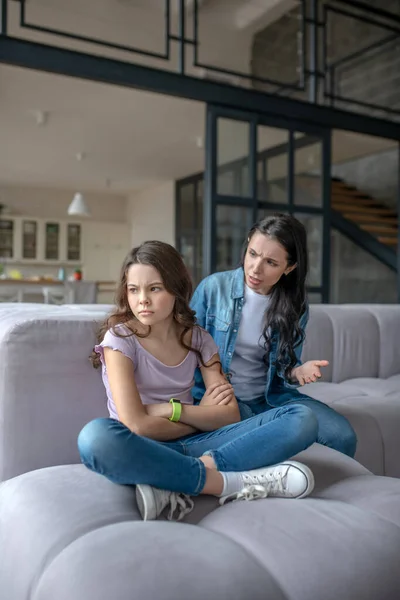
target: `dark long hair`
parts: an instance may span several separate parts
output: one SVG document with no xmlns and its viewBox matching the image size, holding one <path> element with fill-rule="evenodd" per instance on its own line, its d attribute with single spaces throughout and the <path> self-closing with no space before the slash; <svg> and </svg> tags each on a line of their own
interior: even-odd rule
<svg viewBox="0 0 400 600">
<path fill-rule="evenodd" d="M 112 329 L 113 333 L 120 337 L 128 337 L 132 335 L 143 338 L 147 337 L 151 331 L 151 326 L 147 333 L 140 333 L 135 326 L 136 319 L 129 305 L 127 286 L 127 276 L 130 266 L 138 264 L 149 265 L 155 268 L 159 273 L 166 290 L 176 298 L 173 310 L 173 318 L 182 328 L 179 338 L 179 342 L 185 349 L 195 352 L 204 367 L 204 362 L 200 351 L 184 342 L 187 332 L 199 326 L 195 325 L 195 313 L 189 305 L 193 290 L 191 278 L 179 252 L 172 245 L 159 241 L 147 241 L 131 250 L 126 257 L 122 266 L 116 294 L 116 308 L 101 326 L 97 338 L 97 344 L 103 340 L 107 330 Z M 100 359 L 98 354 L 93 350 L 90 358 L 95 369 L 100 366 Z M 125 335 L 114 329 L 119 324 L 123 324 L 131 333 Z"/>
<path fill-rule="evenodd" d="M 266 353 L 264 357 L 264 362 L 269 365 L 269 353 L 273 336 L 278 334 L 277 363 L 284 368 L 284 376 L 288 378 L 297 361 L 294 349 L 304 341 L 305 333 L 298 322 L 307 308 L 305 285 L 308 268 L 307 234 L 303 224 L 291 215 L 281 214 L 276 214 L 258 221 L 250 230 L 243 248 L 242 261 L 243 266 L 249 242 L 254 234 L 258 232 L 278 242 L 287 252 L 288 267 L 296 264 L 296 268 L 287 275 L 283 274 L 279 280 L 273 287 L 270 293 L 270 301 L 265 313 L 263 335 Z"/>
</svg>

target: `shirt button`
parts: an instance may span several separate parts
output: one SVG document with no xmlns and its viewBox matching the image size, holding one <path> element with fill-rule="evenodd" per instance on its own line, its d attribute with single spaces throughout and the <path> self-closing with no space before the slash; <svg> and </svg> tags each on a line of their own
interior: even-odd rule
<svg viewBox="0 0 400 600">
<path fill-rule="evenodd" d="M 232 353 L 230 352 L 227 354 L 230 356 L 232 356 Z"/>
<path fill-rule="evenodd" d="M 237 331 L 237 329 L 234 329 L 233 332 L 236 333 Z"/>
</svg>

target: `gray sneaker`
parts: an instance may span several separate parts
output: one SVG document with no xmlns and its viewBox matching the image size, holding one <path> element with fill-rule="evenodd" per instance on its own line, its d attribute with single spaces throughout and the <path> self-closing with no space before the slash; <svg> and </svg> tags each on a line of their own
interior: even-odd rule
<svg viewBox="0 0 400 600">
<path fill-rule="evenodd" d="M 167 517 L 168 520 L 174 520 L 179 521 L 193 510 L 194 506 L 194 502 L 188 495 L 161 489 L 145 484 L 138 484 L 136 487 L 136 498 L 139 511 L 144 521 L 157 519 L 165 508 L 170 505 Z M 177 510 L 177 517 L 173 516 Z"/>
<path fill-rule="evenodd" d="M 311 470 L 306 466 L 300 463 L 293 461 L 285 461 L 285 462 L 275 465 L 241 473 L 243 484 L 243 488 L 238 492 L 220 498 L 221 505 L 228 501 L 251 500 L 270 497 L 281 498 L 303 498 L 309 495 L 313 491 L 314 485 L 314 477 Z"/>
</svg>

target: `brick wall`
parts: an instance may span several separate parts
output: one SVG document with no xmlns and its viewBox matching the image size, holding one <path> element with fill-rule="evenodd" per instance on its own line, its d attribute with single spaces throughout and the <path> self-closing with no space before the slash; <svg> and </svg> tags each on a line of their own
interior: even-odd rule
<svg viewBox="0 0 400 600">
<path fill-rule="evenodd" d="M 336 69 L 334 86 L 335 94 L 351 99 L 392 108 L 400 109 L 400 36 L 387 42 L 379 48 L 369 52 L 359 59 L 355 59 Z M 298 76 L 297 70 L 301 62 L 300 51 L 300 9 L 296 8 L 276 22 L 256 34 L 253 41 L 251 60 L 251 67 L 253 75 L 280 81 L 284 83 L 293 83 Z M 327 62 L 330 64 L 379 41 L 387 40 L 393 34 L 381 27 L 330 12 L 327 24 Z M 369 4 L 400 15 L 400 0 L 363 0 Z M 380 111 L 358 107 L 347 102 L 336 102 L 335 106 L 368 113 L 381 115 Z M 323 72 L 322 49 L 322 31 L 319 30 L 319 43 L 318 70 Z M 255 82 L 254 87 L 270 92 L 278 91 L 276 86 Z M 307 99 L 308 92 L 288 92 L 290 96 L 301 99 Z M 322 99 L 322 83 L 319 92 L 319 101 L 329 103 L 329 99 Z M 306 69 L 308 67 L 309 53 L 306 45 L 305 50 Z M 319 1 L 319 17 L 322 18 L 322 7 L 324 3 Z M 328 77 L 327 84 L 329 89 L 331 81 Z M 328 3 L 334 6 L 334 0 Z M 343 9 L 343 4 L 337 6 Z"/>
</svg>

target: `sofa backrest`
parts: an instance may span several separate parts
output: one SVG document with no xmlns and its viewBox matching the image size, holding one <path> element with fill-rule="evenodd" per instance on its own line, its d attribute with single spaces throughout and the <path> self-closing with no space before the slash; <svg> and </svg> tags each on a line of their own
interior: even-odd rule
<svg viewBox="0 0 400 600">
<path fill-rule="evenodd" d="M 88 310 L 65 307 L 15 307 L 0 309 L 0 481 L 30 470 L 53 465 L 79 462 L 76 440 L 80 429 L 93 418 L 107 416 L 106 397 L 99 370 L 94 370 L 87 358 L 93 347 L 98 326 L 108 312 L 92 306 Z M 324 373 L 324 380 L 337 383 L 355 377 L 387 377 L 400 373 L 400 306 L 312 305 L 302 360 L 326 358 L 331 363 Z"/>
<path fill-rule="evenodd" d="M 81 428 L 94 417 L 107 416 L 105 391 L 101 379 L 101 372 L 93 368 L 88 358 L 95 342 L 98 326 L 105 316 L 105 312 L 86 312 L 49 306 L 47 310 L 43 308 L 0 310 L 0 481 L 27 471 L 47 466 L 79 462 L 76 439 Z"/>
<path fill-rule="evenodd" d="M 327 359 L 331 364 L 324 370 L 323 380 L 337 383 L 349 379 L 361 377 L 372 377 L 387 378 L 400 372 L 400 305 L 310 305 L 310 318 L 306 331 L 306 338 L 302 355 L 302 360 L 319 359 Z"/>
</svg>

